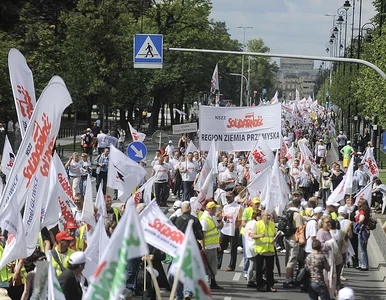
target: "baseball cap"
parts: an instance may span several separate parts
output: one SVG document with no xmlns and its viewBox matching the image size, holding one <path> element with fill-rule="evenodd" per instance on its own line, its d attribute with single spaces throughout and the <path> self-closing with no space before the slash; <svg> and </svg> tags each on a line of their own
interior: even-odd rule
<svg viewBox="0 0 386 300">
<path fill-rule="evenodd" d="M 67 234 L 67 232 L 62 231 L 64 232 L 59 232 L 56 236 L 56 240 L 59 241 L 65 240 L 70 241 L 72 241 L 74 238 L 71 236 Z"/>
<path fill-rule="evenodd" d="M 351 141 L 347 141 L 347 144 L 351 144 Z"/>
<path fill-rule="evenodd" d="M 350 288 L 346 287 L 344 288 L 339 290 L 338 296 L 338 300 L 354 300 L 354 291 Z"/>
<path fill-rule="evenodd" d="M 218 208 L 221 206 L 217 204 L 213 201 L 212 201 L 206 204 L 206 208 L 210 209 L 214 208 Z"/>
<path fill-rule="evenodd" d="M 328 201 L 326 203 L 327 206 L 333 205 L 331 206 L 337 206 L 335 207 L 340 206 L 340 204 L 336 202 Z"/>
<path fill-rule="evenodd" d="M 78 226 L 75 222 L 71 221 L 70 221 L 66 223 L 66 228 L 69 229 L 77 229 L 78 227 Z"/>
<path fill-rule="evenodd" d="M 338 213 L 345 214 L 347 214 L 347 207 L 345 206 L 340 206 L 338 209 Z"/>
<path fill-rule="evenodd" d="M 252 199 L 252 203 L 255 204 L 262 202 L 261 201 L 259 197 L 255 197 Z"/>
<path fill-rule="evenodd" d="M 314 208 L 313 212 L 314 214 L 321 213 L 323 212 L 323 208 L 321 207 L 318 207 Z"/>
<path fill-rule="evenodd" d="M 173 205 L 173 209 L 174 207 L 176 209 L 181 208 L 182 201 L 178 200 L 176 200 Z"/>
<path fill-rule="evenodd" d="M 167 143 L 172 144 L 173 143 L 172 140 L 168 140 L 170 141 Z"/>
<path fill-rule="evenodd" d="M 87 131 L 92 131 L 91 128 L 87 128 L 86 132 Z"/>
<path fill-rule="evenodd" d="M 77 251 L 70 255 L 69 262 L 70 264 L 74 265 L 86 263 L 86 257 L 83 251 Z"/>
</svg>

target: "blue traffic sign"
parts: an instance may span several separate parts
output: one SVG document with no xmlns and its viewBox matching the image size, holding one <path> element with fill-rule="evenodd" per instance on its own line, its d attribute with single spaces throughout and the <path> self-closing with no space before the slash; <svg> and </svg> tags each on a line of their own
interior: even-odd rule
<svg viewBox="0 0 386 300">
<path fill-rule="evenodd" d="M 262 94 L 267 94 L 267 89 L 265 88 L 262 89 Z"/>
<path fill-rule="evenodd" d="M 136 34 L 134 37 L 134 68 L 162 68 L 163 56 L 163 36 L 159 34 Z"/>
<path fill-rule="evenodd" d="M 129 144 L 127 150 L 127 154 L 130 159 L 137 162 L 142 160 L 146 157 L 147 153 L 147 149 L 145 145 L 145 144 L 136 141 Z"/>
<path fill-rule="evenodd" d="M 383 137 L 382 150 L 385 154 L 386 152 L 386 132 L 383 132 L 382 139 Z"/>
</svg>

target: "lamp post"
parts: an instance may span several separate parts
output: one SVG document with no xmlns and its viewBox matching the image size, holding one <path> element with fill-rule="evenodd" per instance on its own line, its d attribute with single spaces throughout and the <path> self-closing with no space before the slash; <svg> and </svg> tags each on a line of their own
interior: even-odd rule
<svg viewBox="0 0 386 300">
<path fill-rule="evenodd" d="M 237 76 L 241 77 L 241 81 L 243 85 L 243 81 L 244 79 L 247 85 L 247 90 L 249 95 L 249 89 L 250 85 L 249 84 L 249 80 L 245 75 L 237 73 L 227 73 L 227 75 L 236 76 Z M 240 97 L 242 100 L 242 96 L 243 96 L 241 93 Z M 240 91 L 243 92 L 243 90 Z"/>
<path fill-rule="evenodd" d="M 254 27 L 246 26 L 239 26 L 236 28 L 240 28 L 243 29 L 243 53 L 245 49 L 245 41 L 246 29 L 251 29 Z M 240 97 L 240 107 L 242 106 L 243 100 L 243 77 L 241 77 L 241 81 L 240 90 L 241 88 Z M 244 74 L 244 54 L 242 57 L 242 67 L 241 74 Z"/>
</svg>

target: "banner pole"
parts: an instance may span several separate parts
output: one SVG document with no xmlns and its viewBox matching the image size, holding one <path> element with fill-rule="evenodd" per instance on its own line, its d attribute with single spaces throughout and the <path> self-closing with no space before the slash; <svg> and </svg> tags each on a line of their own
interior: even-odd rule
<svg viewBox="0 0 386 300">
<path fill-rule="evenodd" d="M 160 294 L 160 290 L 156 277 L 155 277 L 153 265 L 151 260 L 149 256 L 146 256 L 146 259 L 150 268 L 150 272 L 156 294 L 158 300 L 162 300 L 162 298 Z M 145 271 L 146 273 L 146 270 Z"/>
<path fill-rule="evenodd" d="M 177 286 L 179 279 L 178 281 L 180 274 L 181 270 L 181 266 L 177 271 L 175 276 L 174 277 L 173 285 L 172 288 L 171 293 L 169 299 L 170 300 L 174 300 L 174 297 L 176 293 Z"/>
</svg>

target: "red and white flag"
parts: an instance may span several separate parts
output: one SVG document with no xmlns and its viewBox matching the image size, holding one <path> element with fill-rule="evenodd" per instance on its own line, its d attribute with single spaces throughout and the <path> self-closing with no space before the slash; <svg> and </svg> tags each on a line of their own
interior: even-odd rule
<svg viewBox="0 0 386 300">
<path fill-rule="evenodd" d="M 217 63 L 213 73 L 211 81 L 211 92 L 214 93 L 217 91 L 215 90 L 219 91 L 220 90 L 219 85 L 218 67 L 218 64 Z"/>
<path fill-rule="evenodd" d="M 349 165 L 347 169 L 345 177 L 346 177 L 345 183 L 344 187 L 345 191 L 349 191 L 349 194 L 351 194 L 352 189 L 353 185 L 354 173 L 354 158 L 352 157 L 350 161 Z"/>
<path fill-rule="evenodd" d="M 345 187 L 346 177 L 344 176 L 342 181 L 340 183 L 333 191 L 328 198 L 327 202 L 332 203 L 336 203 L 344 199 L 345 193 L 346 195 Z"/>
<path fill-rule="evenodd" d="M 9 51 L 8 58 L 8 63 L 13 94 L 22 138 L 25 136 L 28 126 L 33 114 L 36 104 L 36 99 L 34 87 L 33 75 L 27 64 L 25 57 L 17 49 L 13 48 Z"/>
<path fill-rule="evenodd" d="M 1 171 L 8 177 L 14 164 L 15 156 L 14 151 L 13 153 L 12 147 L 10 143 L 7 135 L 6 134 L 5 138 L 3 151 L 1 161 Z"/>
<path fill-rule="evenodd" d="M 285 142 L 284 141 L 283 137 L 281 135 L 281 142 L 280 155 L 280 159 L 284 158 L 285 157 L 286 157 L 288 150 L 288 148 Z"/>
<path fill-rule="evenodd" d="M 288 149 L 285 157 L 288 159 L 288 165 L 291 166 L 293 162 L 296 157 L 296 150 L 293 144 L 292 144 L 290 148 Z"/>
<path fill-rule="evenodd" d="M 151 200 L 151 196 L 153 188 L 155 177 L 156 176 L 153 176 L 147 180 L 135 193 L 133 196 L 133 200 L 136 206 L 139 202 L 140 204 L 141 196 L 144 197 L 143 198 L 143 202 L 147 205 L 150 204 Z M 143 196 L 142 195 L 142 191 L 143 192 Z"/>
<path fill-rule="evenodd" d="M 199 193 L 195 200 L 191 202 L 191 209 L 192 215 L 196 216 L 197 217 L 199 212 L 204 204 L 205 204 L 207 200 L 212 199 L 213 199 L 213 178 L 212 173 L 213 175 L 213 169 L 211 169 L 207 175 L 207 176 L 204 183 L 201 188 Z"/>
<path fill-rule="evenodd" d="M 269 166 L 272 166 L 274 163 L 274 157 L 273 153 L 271 149 L 262 137 L 259 137 L 258 141 L 257 141 L 255 146 L 250 153 L 248 158 L 250 171 L 251 173 L 251 171 L 256 173 L 265 169 Z"/>
<path fill-rule="evenodd" d="M 144 142 L 144 141 L 146 138 L 146 134 L 139 132 L 133 128 L 131 124 L 129 123 L 128 123 L 130 130 L 133 141 Z"/>
<path fill-rule="evenodd" d="M 372 191 L 372 184 L 370 181 L 370 183 L 366 185 L 363 189 L 356 194 L 355 199 L 355 203 L 354 203 L 357 207 L 359 201 L 364 199 L 368 201 L 369 207 L 371 207 Z M 385 193 L 386 191 L 386 186 L 382 184 L 384 186 L 380 188 L 383 189 Z"/>
<path fill-rule="evenodd" d="M 249 183 L 247 187 L 249 194 L 251 198 L 257 197 L 261 197 L 263 191 L 266 187 L 270 178 L 272 170 L 270 166 L 269 165 L 266 169 L 258 173 L 256 177 Z"/>
<path fill-rule="evenodd" d="M 200 173 L 199 177 L 195 186 L 195 191 L 200 191 L 209 173 L 210 175 L 218 173 L 217 168 L 217 158 L 216 151 L 215 142 L 213 139 L 210 148 L 208 154 L 205 160 L 205 162 Z"/>
<path fill-rule="evenodd" d="M 274 104 L 279 103 L 278 95 L 278 91 L 276 91 L 273 97 L 270 101 L 270 104 Z"/>
<path fill-rule="evenodd" d="M 139 217 L 143 230 L 144 237 L 147 243 L 164 252 L 172 256 L 172 257 L 176 257 L 178 250 L 182 245 L 184 238 L 184 234 L 168 219 L 156 203 L 155 198 L 141 213 Z"/>
<path fill-rule="evenodd" d="M 371 148 L 367 148 L 366 152 L 362 159 L 362 163 L 364 164 L 364 169 L 367 174 L 372 178 L 375 176 L 379 176 L 379 171 L 378 167 L 374 158 L 373 152 Z"/>
</svg>

